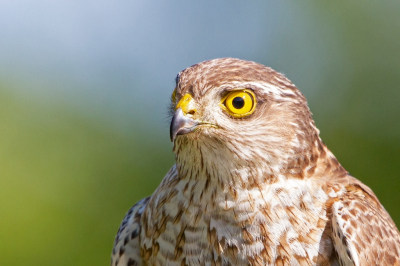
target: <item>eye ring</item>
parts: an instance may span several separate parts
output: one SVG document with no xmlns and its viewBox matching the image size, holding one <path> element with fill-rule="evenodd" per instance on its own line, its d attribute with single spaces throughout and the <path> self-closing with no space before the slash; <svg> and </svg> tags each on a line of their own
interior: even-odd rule
<svg viewBox="0 0 400 266">
<path fill-rule="evenodd" d="M 253 113 L 255 109 L 256 105 L 256 98 L 254 94 L 251 90 L 247 89 L 237 90 L 231 91 L 224 96 L 221 101 L 220 106 L 223 110 L 227 112 L 232 116 L 236 118 L 239 118 L 247 116 Z"/>
</svg>

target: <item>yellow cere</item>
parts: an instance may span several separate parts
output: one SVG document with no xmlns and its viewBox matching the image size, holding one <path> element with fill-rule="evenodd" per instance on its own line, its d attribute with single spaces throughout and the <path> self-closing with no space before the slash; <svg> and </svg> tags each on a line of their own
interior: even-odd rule
<svg viewBox="0 0 400 266">
<path fill-rule="evenodd" d="M 237 90 L 230 92 L 223 98 L 221 103 L 221 107 L 233 116 L 238 118 L 247 116 L 253 113 L 255 109 L 256 103 L 256 99 L 254 94 L 251 90 L 245 89 L 243 90 Z"/>
<path fill-rule="evenodd" d="M 188 113 L 190 111 L 189 109 L 189 105 L 193 98 L 192 97 L 190 94 L 185 94 L 180 100 L 175 109 L 181 108 L 184 113 Z"/>
</svg>

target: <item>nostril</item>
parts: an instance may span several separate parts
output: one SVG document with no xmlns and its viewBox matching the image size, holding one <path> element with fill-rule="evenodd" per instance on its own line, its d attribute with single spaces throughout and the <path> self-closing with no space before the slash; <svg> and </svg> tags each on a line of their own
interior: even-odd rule
<svg viewBox="0 0 400 266">
<path fill-rule="evenodd" d="M 190 110 L 188 113 L 188 114 L 193 115 L 195 114 L 195 110 Z"/>
</svg>

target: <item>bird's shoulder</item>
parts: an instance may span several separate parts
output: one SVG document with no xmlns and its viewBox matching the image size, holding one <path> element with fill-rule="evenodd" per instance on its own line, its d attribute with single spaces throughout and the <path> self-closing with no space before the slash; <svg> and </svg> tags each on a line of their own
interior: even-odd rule
<svg viewBox="0 0 400 266">
<path fill-rule="evenodd" d="M 124 218 L 121 224 L 115 239 L 114 245 L 111 258 L 111 266 L 119 266 L 136 265 L 140 265 L 141 261 L 140 252 L 140 246 L 139 237 L 141 229 L 141 217 L 151 197 L 148 197 L 141 200 L 134 205 L 132 207 L 127 213 Z"/>
<path fill-rule="evenodd" d="M 331 183 L 330 191 L 331 195 L 335 193 L 330 205 L 333 243 L 341 265 L 400 265 L 400 234 L 395 224 L 388 213 L 381 204 L 376 196 L 370 188 L 352 176 L 347 176 Z"/>
<path fill-rule="evenodd" d="M 111 266 L 122 266 L 141 265 L 142 261 L 142 257 L 140 253 L 141 247 L 140 235 L 144 231 L 148 231 L 148 221 L 154 218 L 151 213 L 157 204 L 159 198 L 169 193 L 170 189 L 176 185 L 177 181 L 177 175 L 176 164 L 167 173 L 160 185 L 152 195 L 141 200 L 134 205 L 132 207 L 125 216 L 121 224 L 115 239 L 114 245 L 111 258 Z"/>
</svg>

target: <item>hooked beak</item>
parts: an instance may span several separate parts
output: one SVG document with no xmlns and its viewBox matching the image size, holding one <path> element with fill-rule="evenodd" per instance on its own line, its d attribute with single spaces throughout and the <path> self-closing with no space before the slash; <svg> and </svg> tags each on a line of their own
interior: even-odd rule
<svg viewBox="0 0 400 266">
<path fill-rule="evenodd" d="M 181 108 L 178 108 L 175 112 L 171 121 L 170 128 L 170 138 L 172 142 L 174 141 L 177 135 L 183 135 L 194 131 L 199 123 L 199 122 L 196 121 L 184 115 L 184 113 Z"/>
</svg>

